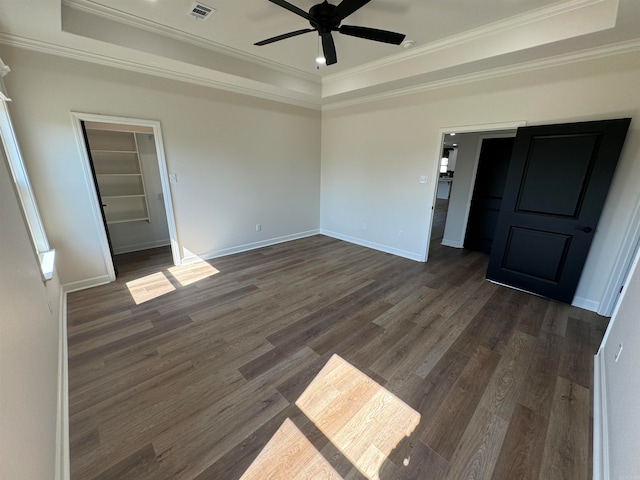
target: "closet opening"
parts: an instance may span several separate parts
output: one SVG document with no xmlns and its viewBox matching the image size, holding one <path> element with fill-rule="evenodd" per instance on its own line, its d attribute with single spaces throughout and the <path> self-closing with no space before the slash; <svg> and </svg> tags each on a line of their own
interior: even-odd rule
<svg viewBox="0 0 640 480">
<path fill-rule="evenodd" d="M 118 273 L 114 256 L 138 252 L 151 252 L 155 249 L 169 248 L 175 265 L 180 265 L 180 259 L 166 165 L 158 122 L 154 122 L 83 114 L 74 114 L 86 157 L 85 168 L 89 188 L 95 192 L 94 215 L 99 228 L 104 233 L 103 252 L 110 279 L 114 281 Z"/>
</svg>

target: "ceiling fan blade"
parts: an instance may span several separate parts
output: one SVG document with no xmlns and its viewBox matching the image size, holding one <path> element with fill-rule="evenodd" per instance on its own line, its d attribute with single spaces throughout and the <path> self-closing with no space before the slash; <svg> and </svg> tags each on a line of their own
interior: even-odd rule
<svg viewBox="0 0 640 480">
<path fill-rule="evenodd" d="M 331 65 L 337 63 L 337 55 L 334 41 L 330 32 L 325 34 L 321 34 L 322 43 L 324 55 L 326 60 L 326 65 Z"/>
<path fill-rule="evenodd" d="M 284 0 L 268 0 L 273 3 L 294 13 L 310 21 L 314 19 L 307 13 L 307 12 L 292 4 Z"/>
<path fill-rule="evenodd" d="M 347 17 L 371 1 L 369 0 L 344 0 L 338 5 L 337 5 L 333 13 L 333 17 L 340 20 L 340 21 Z"/>
<path fill-rule="evenodd" d="M 339 27 L 338 31 L 343 34 L 357 37 L 375 41 L 398 45 L 402 43 L 405 37 L 404 34 L 383 30 L 366 27 L 347 25 L 343 25 Z"/>
<path fill-rule="evenodd" d="M 308 29 L 303 29 L 286 33 L 267 39 L 254 43 L 254 45 L 259 46 L 265 45 L 299 35 L 310 32 L 316 31 L 315 29 L 307 28 Z"/>
</svg>

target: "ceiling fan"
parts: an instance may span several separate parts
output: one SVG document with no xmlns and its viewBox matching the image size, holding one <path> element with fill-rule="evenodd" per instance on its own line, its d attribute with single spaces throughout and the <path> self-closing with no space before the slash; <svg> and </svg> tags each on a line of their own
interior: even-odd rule
<svg viewBox="0 0 640 480">
<path fill-rule="evenodd" d="M 332 35 L 333 31 L 343 34 L 375 41 L 399 45 L 405 38 L 404 34 L 373 28 L 349 25 L 341 25 L 341 21 L 371 1 L 369 0 L 343 0 L 337 5 L 331 4 L 326 0 L 311 7 L 308 13 L 285 0 L 268 0 L 273 3 L 290 11 L 308 20 L 312 28 L 308 28 L 294 31 L 263 40 L 253 45 L 262 46 L 306 33 L 317 31 L 321 39 L 326 64 L 331 65 L 337 63 L 337 57 L 335 45 Z"/>
</svg>

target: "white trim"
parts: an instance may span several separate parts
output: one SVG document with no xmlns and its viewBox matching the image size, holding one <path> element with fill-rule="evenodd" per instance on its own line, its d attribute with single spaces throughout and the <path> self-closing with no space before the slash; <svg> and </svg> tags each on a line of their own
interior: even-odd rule
<svg viewBox="0 0 640 480">
<path fill-rule="evenodd" d="M 14 183 L 16 187 L 20 203 L 36 253 L 38 254 L 46 252 L 50 250 L 48 239 L 41 220 L 34 193 L 27 173 L 19 146 L 12 123 L 10 114 L 6 101 L 0 101 L 0 136 L 5 152 Z"/>
<path fill-rule="evenodd" d="M 99 4 L 85 0 L 62 0 L 63 6 L 123 24 L 141 29 L 145 31 L 165 36 L 177 40 L 183 41 L 192 45 L 203 48 L 267 68 L 308 81 L 320 84 L 321 80 L 319 76 L 266 59 L 262 57 L 229 47 L 200 36 L 198 36 L 124 12 Z"/>
<path fill-rule="evenodd" d="M 604 355 L 601 347 L 594 357 L 594 379 L 593 386 L 594 390 L 593 413 L 593 480 L 609 480 L 610 476 L 608 431 L 607 410 L 605 367 Z"/>
<path fill-rule="evenodd" d="M 302 94 L 297 95 L 307 97 L 307 101 L 293 96 L 298 93 L 290 91 L 291 95 L 276 93 L 266 90 L 273 87 L 265 85 L 264 90 L 256 87 L 243 86 L 239 84 L 239 77 L 235 77 L 236 82 L 219 80 L 201 75 L 190 74 L 154 65 L 146 65 L 139 62 L 126 60 L 64 46 L 4 33 L 0 33 L 0 44 L 5 44 L 14 47 L 57 56 L 135 72 L 212 88 L 230 92 L 264 99 L 320 111 L 320 98 Z"/>
<path fill-rule="evenodd" d="M 68 354 L 67 331 L 67 291 L 62 287 L 60 297 L 59 334 L 58 361 L 58 387 L 57 402 L 56 439 L 55 480 L 70 480 L 70 458 L 69 435 L 69 403 L 68 380 Z"/>
<path fill-rule="evenodd" d="M 306 95 L 307 99 L 296 98 L 297 91 L 288 95 L 270 92 L 265 89 L 241 86 L 233 83 L 167 69 L 153 65 L 144 65 L 139 62 L 130 61 L 79 50 L 64 46 L 4 33 L 0 33 L 0 43 L 29 50 L 136 72 L 251 96 L 316 110 L 326 111 L 408 95 L 446 87 L 461 85 L 478 81 L 527 72 L 615 55 L 629 53 L 640 50 L 640 39 L 634 39 L 613 44 L 516 64 L 429 82 L 424 82 L 414 86 L 387 91 L 379 94 L 367 95 L 348 100 L 332 102 L 330 98 L 316 98 Z"/>
<path fill-rule="evenodd" d="M 99 234 L 101 251 L 108 279 L 105 283 L 116 280 L 115 268 L 112 261 L 107 236 L 107 232 L 103 220 L 99 204 L 99 196 L 93 179 L 87 150 L 81 125 L 82 118 L 73 112 L 71 112 L 72 120 L 72 124 L 76 137 L 76 143 L 78 148 L 78 152 L 82 160 L 81 163 L 83 174 L 84 183 L 89 195 L 91 208 L 94 224 Z"/>
<path fill-rule="evenodd" d="M 100 276 L 78 281 L 69 283 L 62 285 L 66 293 L 70 293 L 91 288 L 109 283 L 113 281 L 108 275 Z"/>
<path fill-rule="evenodd" d="M 320 234 L 361 246 L 398 256 L 420 262 L 426 262 L 426 258 L 420 254 L 373 242 L 327 230 L 321 228 Z"/>
<path fill-rule="evenodd" d="M 624 235 L 623 240 L 614 265 L 612 273 L 605 289 L 605 294 L 598 308 L 597 313 L 604 316 L 611 316 L 621 294 L 621 287 L 624 283 L 628 274 L 640 241 L 640 197 L 629 220 L 629 225 Z"/>
<path fill-rule="evenodd" d="M 369 73 L 383 67 L 394 66 L 399 63 L 414 59 L 420 60 L 420 57 L 454 47 L 477 42 L 481 39 L 504 32 L 517 30 L 524 26 L 550 19 L 568 12 L 603 3 L 603 0 L 573 0 L 553 4 L 549 6 L 545 6 L 500 20 L 432 42 L 423 46 L 412 48 L 400 54 L 394 55 L 337 73 L 323 77 L 325 83 L 333 82 L 347 79 L 353 76 Z"/>
<path fill-rule="evenodd" d="M 76 133 L 79 152 L 81 156 L 85 182 L 90 194 L 92 210 L 96 226 L 101 236 L 101 243 L 103 256 L 107 270 L 107 274 L 111 281 L 115 280 L 115 271 L 112 260 L 107 239 L 107 233 L 102 218 L 99 201 L 92 174 L 89 167 L 89 159 L 85 144 L 80 121 L 90 121 L 96 123 L 108 123 L 124 125 L 131 125 L 151 127 L 153 131 L 158 165 L 159 169 L 172 253 L 174 265 L 181 265 L 180 246 L 173 208 L 173 204 L 167 168 L 160 122 L 156 121 L 76 112 L 71 112 L 74 129 Z"/>
<path fill-rule="evenodd" d="M 164 239 L 155 241 L 128 245 L 118 247 L 114 247 L 114 254 L 118 255 L 120 254 L 129 253 L 155 248 L 171 245 L 170 239 Z"/>
<path fill-rule="evenodd" d="M 441 245 L 449 247 L 458 248 L 464 248 L 464 246 L 462 243 L 455 241 L 451 241 L 443 238 L 441 242 Z"/>
<path fill-rule="evenodd" d="M 481 133 L 494 131 L 515 130 L 527 124 L 525 120 L 475 125 L 464 125 L 448 127 L 443 127 L 438 130 L 436 144 L 439 148 L 435 152 L 434 168 L 432 174 L 432 178 L 438 179 L 439 175 L 439 162 L 446 134 L 451 133 Z M 430 219 L 423 242 L 425 245 L 425 261 L 427 261 L 431 238 L 431 234 L 435 209 L 434 207 L 437 194 L 437 181 L 434 181 L 432 187 L 432 206 Z M 470 188 L 473 189 L 477 167 L 477 157 L 473 173 L 473 180 Z M 468 218 L 468 213 L 472 191 L 469 198 L 465 220 L 465 225 Z M 464 242 L 464 237 L 457 242 Z M 455 243 L 450 240 L 448 242 Z M 479 157 L 479 150 L 477 154 Z"/>
<path fill-rule="evenodd" d="M 239 253 L 257 249 L 277 244 L 308 237 L 316 235 L 321 232 L 317 229 L 307 231 L 269 239 L 219 250 L 215 250 L 203 253 L 199 255 L 192 254 L 194 255 L 185 256 L 182 261 L 182 265 L 190 264 L 202 260 L 207 260 Z"/>
<path fill-rule="evenodd" d="M 600 302 L 590 299 L 582 297 L 574 296 L 571 305 L 587 310 L 594 312 L 597 312 L 600 306 Z"/>
<path fill-rule="evenodd" d="M 640 50 L 640 40 L 635 39 L 601 47 L 598 47 L 545 58 L 540 60 L 534 60 L 507 66 L 503 66 L 481 71 L 433 81 L 424 82 L 414 86 L 390 90 L 377 94 L 365 95 L 352 99 L 341 101 L 331 102 L 330 98 L 324 98 L 322 111 L 326 111 L 380 101 L 442 88 L 462 85 L 470 83 L 539 70 L 585 61 L 593 60 L 604 57 L 629 53 Z"/>
</svg>

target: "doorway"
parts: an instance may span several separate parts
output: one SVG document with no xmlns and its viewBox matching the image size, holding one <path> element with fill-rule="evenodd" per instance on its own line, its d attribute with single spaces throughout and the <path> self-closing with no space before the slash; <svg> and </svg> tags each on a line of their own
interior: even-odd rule
<svg viewBox="0 0 640 480">
<path fill-rule="evenodd" d="M 492 248 L 495 231 L 502 202 L 506 180 L 514 142 L 514 137 L 509 136 L 505 137 L 491 137 L 482 139 L 480 149 L 476 175 L 464 240 L 464 247 L 471 250 L 476 250 L 489 254 Z"/>
<path fill-rule="evenodd" d="M 443 233 L 438 239 L 442 245 L 457 248 L 464 248 L 465 239 L 471 208 L 471 204 L 477 176 L 482 144 L 485 139 L 514 137 L 518 124 L 498 124 L 493 131 L 490 126 L 484 126 L 484 130 L 470 130 L 464 131 L 466 127 L 460 127 L 460 131 L 456 132 L 448 131 L 443 132 L 440 139 L 442 151 L 455 143 L 455 157 L 454 170 L 450 177 L 444 179 L 451 181 L 451 186 L 446 207 L 446 218 L 443 229 Z M 436 190 L 436 196 L 434 204 L 438 210 L 440 201 Z M 438 158 L 439 165 L 443 159 Z M 451 137 L 450 133 L 457 133 Z M 436 240 L 436 238 L 432 236 L 432 240 Z M 451 141 L 452 137 L 455 141 Z"/>
<path fill-rule="evenodd" d="M 161 133 L 159 122 L 80 113 L 73 113 L 74 123 L 84 159 L 85 179 L 94 199 L 93 205 L 96 224 L 103 235 L 102 244 L 105 262 L 110 280 L 115 280 L 117 273 L 113 255 L 154 248 L 164 245 L 170 245 L 174 265 L 181 263 Z"/>
<path fill-rule="evenodd" d="M 452 189 L 442 245 L 458 248 L 464 248 L 464 235 L 467 226 L 469 209 L 477 170 L 477 163 L 469 176 L 469 180 L 462 180 L 460 169 L 460 153 L 459 151 L 456 172 L 456 188 Z M 628 231 L 624 236 L 625 240 L 604 294 L 603 301 L 593 305 L 593 301 L 588 302 L 577 298 L 575 305 L 584 308 L 595 311 L 603 315 L 610 315 L 616 303 L 620 286 L 624 279 L 624 273 L 631 260 L 631 252 L 635 244 L 632 240 L 637 237 L 637 233 L 640 229 L 640 207 L 638 207 Z M 476 126 L 452 127 L 439 130 L 438 139 L 441 143 L 446 133 L 453 131 L 479 135 L 483 133 L 487 135 L 497 133 L 501 128 L 497 125 L 491 125 L 489 129 L 484 125 Z M 502 124 L 506 130 L 513 129 L 513 133 L 520 127 L 526 126 L 525 122 L 515 122 L 511 124 Z M 453 200 L 457 193 L 464 197 L 462 202 Z M 465 212 L 465 200 L 469 203 Z M 458 140 L 463 139 L 458 134 Z M 434 187 L 434 201 L 436 193 Z M 480 143 L 478 142 L 478 154 Z"/>
</svg>

